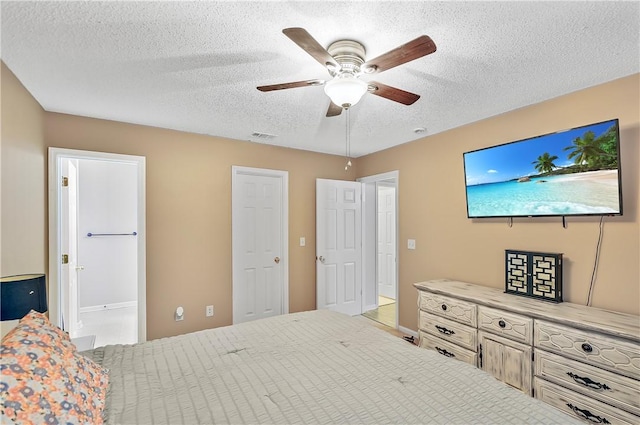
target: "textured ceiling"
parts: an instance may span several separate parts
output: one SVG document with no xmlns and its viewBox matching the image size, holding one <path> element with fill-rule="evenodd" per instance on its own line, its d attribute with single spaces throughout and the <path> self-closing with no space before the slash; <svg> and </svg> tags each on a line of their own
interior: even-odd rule
<svg viewBox="0 0 640 425">
<path fill-rule="evenodd" d="M 370 59 L 426 33 L 437 45 L 437 52 L 374 76 L 376 80 L 422 96 L 410 107 L 369 94 L 350 110 L 352 155 L 357 157 L 581 89 L 640 72 L 640 2 L 628 2 L 429 2 L 370 1 L 324 2 L 1 2 L 1 58 L 46 110 L 343 155 L 345 151 L 345 115 L 325 118 L 329 100 L 320 86 L 261 93 L 255 86 L 318 78 L 329 79 L 328 71 L 281 32 L 286 27 L 303 27 L 324 47 L 339 39 L 353 39 L 363 43 Z M 278 136 L 269 141 L 251 136 L 254 131 Z M 427 129 L 423 134 L 413 132 L 417 128 Z"/>
</svg>

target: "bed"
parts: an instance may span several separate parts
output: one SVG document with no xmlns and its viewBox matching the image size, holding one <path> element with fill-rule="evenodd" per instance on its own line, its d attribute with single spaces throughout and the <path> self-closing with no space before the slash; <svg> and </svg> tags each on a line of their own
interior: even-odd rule
<svg viewBox="0 0 640 425">
<path fill-rule="evenodd" d="M 354 318 L 326 310 L 291 314 L 132 345 L 112 345 L 72 355 L 92 365 L 94 374 L 87 378 L 95 391 L 84 398 L 100 398 L 92 415 L 94 423 L 121 424 L 382 424 L 494 424 L 579 423 L 573 418 L 500 382 L 477 368 L 413 345 L 374 326 L 362 317 Z M 7 380 L 5 358 L 8 353 L 3 338 L 3 382 L 16 385 L 15 378 Z M 4 403 L 1 420 L 12 419 L 17 404 L 8 409 Z M 4 385 L 3 396 L 11 391 Z"/>
</svg>

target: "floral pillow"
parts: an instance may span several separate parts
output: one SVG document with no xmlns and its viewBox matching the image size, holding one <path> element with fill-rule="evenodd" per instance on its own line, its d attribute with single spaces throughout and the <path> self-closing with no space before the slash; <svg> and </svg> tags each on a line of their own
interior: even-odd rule
<svg viewBox="0 0 640 425">
<path fill-rule="evenodd" d="M 77 352 L 74 356 L 75 362 L 73 366 L 73 381 L 80 386 L 79 390 L 81 395 L 86 404 L 87 412 L 90 412 L 92 417 L 100 416 L 100 422 L 93 423 L 101 423 L 102 419 L 101 415 L 105 405 L 105 399 L 109 381 L 108 370 L 102 367 L 90 359 Z"/>
<path fill-rule="evenodd" d="M 51 324 L 45 316 L 32 312 L 20 321 L 17 327 L 2 339 L 0 370 L 1 375 L 0 390 L 2 401 L 0 416 L 0 422 L 5 423 L 14 422 L 28 424 L 62 423 L 67 424 L 99 424 L 103 422 L 102 414 L 108 381 L 107 371 L 90 360 L 77 353 L 67 334 Z"/>
<path fill-rule="evenodd" d="M 69 335 L 61 329 L 53 325 L 45 315 L 34 310 L 32 310 L 18 322 L 21 324 L 27 325 L 34 329 L 34 332 L 38 332 L 44 334 L 48 334 L 62 347 L 76 352 L 76 346 L 72 343 Z"/>
</svg>

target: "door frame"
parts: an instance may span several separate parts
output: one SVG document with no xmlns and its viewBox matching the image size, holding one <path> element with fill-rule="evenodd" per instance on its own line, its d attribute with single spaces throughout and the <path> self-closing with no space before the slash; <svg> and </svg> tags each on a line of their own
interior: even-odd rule
<svg viewBox="0 0 640 425">
<path fill-rule="evenodd" d="M 377 253 L 377 186 L 378 182 L 387 181 L 395 181 L 395 233 L 396 239 L 395 250 L 396 302 L 396 309 L 395 328 L 399 329 L 399 313 L 400 309 L 399 288 L 399 183 L 399 171 L 395 170 L 389 172 L 358 178 L 357 181 L 363 184 L 363 194 L 366 193 L 366 186 L 371 185 L 375 187 L 375 195 L 372 200 L 371 197 L 363 196 L 362 213 L 362 237 L 363 253 L 362 270 L 363 282 L 362 311 L 365 312 L 371 309 L 369 305 L 365 305 L 366 299 L 367 291 L 375 291 L 376 307 L 378 292 L 377 275 L 378 271 L 377 262 L 377 255 L 369 256 L 370 249 L 366 248 L 372 244 L 376 247 L 373 252 Z M 375 278 L 373 283 L 365 282 L 367 268 L 372 266 L 375 268 Z M 376 230 L 373 236 L 367 237 L 367 231 L 363 231 L 372 225 Z M 370 223 L 371 219 L 367 220 L 367 217 L 372 217 L 369 213 L 374 210 L 375 223 Z"/>
<path fill-rule="evenodd" d="M 48 188 L 49 232 L 49 318 L 54 325 L 62 327 L 61 290 L 60 282 L 62 269 L 61 264 L 62 251 L 61 246 L 61 186 L 62 174 L 61 163 L 63 158 L 74 159 L 108 161 L 129 163 L 137 165 L 137 186 L 138 191 L 137 220 L 137 252 L 138 262 L 137 269 L 138 295 L 137 304 L 138 326 L 138 342 L 146 342 L 146 197 L 145 190 L 146 184 L 145 157 L 102 152 L 98 152 L 48 147 Z"/>
<path fill-rule="evenodd" d="M 233 255 L 238 244 L 236 240 L 239 235 L 237 228 L 239 221 L 236 217 L 237 212 L 234 206 L 234 201 L 235 191 L 237 187 L 237 175 L 243 175 L 273 177 L 279 178 L 281 186 L 282 199 L 281 200 L 282 221 L 281 226 L 282 232 L 281 236 L 282 240 L 281 246 L 283 255 L 281 260 L 282 268 L 282 314 L 289 314 L 289 272 L 288 225 L 288 172 L 280 170 L 266 169 L 238 166 L 232 166 L 232 187 L 231 194 L 232 198 L 231 202 L 232 206 L 231 216 L 232 220 L 232 324 L 239 323 L 236 316 L 236 312 L 233 308 L 236 302 L 235 296 L 236 292 L 235 288 L 239 278 L 238 273 L 237 255 Z"/>
</svg>

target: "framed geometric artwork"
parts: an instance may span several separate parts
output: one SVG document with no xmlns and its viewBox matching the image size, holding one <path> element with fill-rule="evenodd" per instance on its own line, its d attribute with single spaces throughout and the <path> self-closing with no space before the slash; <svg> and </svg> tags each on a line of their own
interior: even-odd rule
<svg viewBox="0 0 640 425">
<path fill-rule="evenodd" d="M 562 296 L 562 253 L 546 253 L 510 250 L 505 250 L 505 292 L 517 295 L 525 296 L 558 303 L 563 301 Z"/>
</svg>

